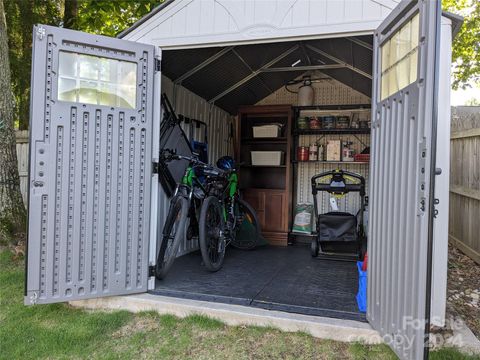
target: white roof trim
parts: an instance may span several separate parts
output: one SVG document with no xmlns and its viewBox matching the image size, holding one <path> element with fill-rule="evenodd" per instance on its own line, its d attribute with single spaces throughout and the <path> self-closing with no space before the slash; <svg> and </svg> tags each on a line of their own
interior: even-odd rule
<svg viewBox="0 0 480 360">
<path fill-rule="evenodd" d="M 299 39 L 371 34 L 397 4 L 398 0 L 251 0 L 176 0 L 167 2 L 153 14 L 142 19 L 129 29 L 119 35 L 124 39 L 151 44 L 167 49 L 211 46 L 257 42 L 288 41 Z"/>
</svg>

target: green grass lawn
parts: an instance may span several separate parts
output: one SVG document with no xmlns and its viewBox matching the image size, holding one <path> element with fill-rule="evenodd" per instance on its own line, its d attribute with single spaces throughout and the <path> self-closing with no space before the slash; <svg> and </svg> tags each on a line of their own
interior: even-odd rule
<svg viewBox="0 0 480 360">
<path fill-rule="evenodd" d="M 23 291 L 24 281 L 23 260 L 14 260 L 10 251 L 1 251 L 0 256 L 0 359 L 36 359 L 40 358 L 57 359 L 74 358 L 127 359 L 131 358 L 160 359 L 164 358 L 173 359 L 395 359 L 395 355 L 385 345 L 369 346 L 361 344 L 351 344 L 317 339 L 303 333 L 287 333 L 271 328 L 249 327 L 231 327 L 206 317 L 194 316 L 183 319 L 151 312 L 135 314 L 124 311 L 107 312 L 97 311 L 83 311 L 64 304 L 42 305 L 27 307 L 23 305 Z M 450 349 L 432 353 L 432 359 L 472 359 Z"/>
</svg>

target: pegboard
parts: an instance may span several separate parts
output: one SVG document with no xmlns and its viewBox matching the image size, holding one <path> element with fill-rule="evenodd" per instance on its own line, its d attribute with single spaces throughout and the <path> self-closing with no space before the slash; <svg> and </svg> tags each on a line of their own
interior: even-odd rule
<svg viewBox="0 0 480 360">
<path fill-rule="evenodd" d="M 313 203 L 313 198 L 311 188 L 311 178 L 315 175 L 329 170 L 340 169 L 360 174 L 366 179 L 366 192 L 368 196 L 369 167 L 369 163 L 361 163 L 357 164 L 347 163 L 302 162 L 298 162 L 296 165 L 295 179 L 296 177 L 296 203 Z M 326 145 L 328 140 L 335 140 L 350 141 L 353 143 L 350 147 L 355 150 L 355 153 L 360 153 L 365 147 L 370 146 L 370 134 L 351 134 L 339 135 L 329 134 L 327 135 L 301 135 L 298 140 L 299 146 L 308 146 L 313 143 L 323 144 L 326 152 Z M 360 198 L 358 193 L 351 193 L 342 198 L 337 200 L 339 207 L 339 211 L 349 212 L 355 214 L 360 208 Z M 318 193 L 318 198 L 319 212 L 324 213 L 330 211 L 329 204 L 329 199 L 331 195 L 327 193 Z"/>
</svg>

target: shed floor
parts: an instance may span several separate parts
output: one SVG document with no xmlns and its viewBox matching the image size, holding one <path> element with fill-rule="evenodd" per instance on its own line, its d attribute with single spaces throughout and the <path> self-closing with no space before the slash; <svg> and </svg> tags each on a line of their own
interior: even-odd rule
<svg viewBox="0 0 480 360">
<path fill-rule="evenodd" d="M 267 246 L 250 251 L 243 251 L 228 247 L 223 268 L 215 273 L 208 272 L 201 264 L 201 256 L 199 252 L 190 253 L 176 260 L 166 279 L 157 282 L 156 289 L 151 293 L 167 296 L 234 304 L 311 315 L 365 321 L 365 315 L 358 312 L 355 296 L 358 288 L 358 277 L 355 262 L 349 262 L 315 259 L 311 257 L 309 247 L 299 245 L 282 248 Z"/>
</svg>

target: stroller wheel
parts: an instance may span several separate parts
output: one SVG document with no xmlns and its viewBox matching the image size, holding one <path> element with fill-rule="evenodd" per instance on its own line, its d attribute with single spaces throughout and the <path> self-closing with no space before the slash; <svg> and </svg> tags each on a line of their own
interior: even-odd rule
<svg viewBox="0 0 480 360">
<path fill-rule="evenodd" d="M 317 257 L 319 252 L 319 245 L 317 240 L 315 238 L 311 243 L 311 256 L 313 257 Z"/>
</svg>

